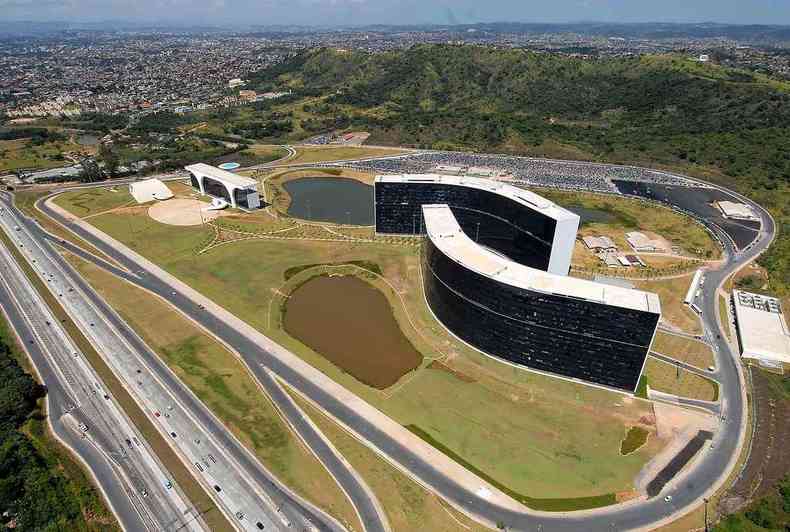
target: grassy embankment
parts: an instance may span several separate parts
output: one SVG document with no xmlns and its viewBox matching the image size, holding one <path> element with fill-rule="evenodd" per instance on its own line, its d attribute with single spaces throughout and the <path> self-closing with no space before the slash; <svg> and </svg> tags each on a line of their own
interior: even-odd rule
<svg viewBox="0 0 790 532">
<path fill-rule="evenodd" d="M 701 369 L 705 369 L 715 365 L 713 353 L 710 347 L 703 342 L 659 331 L 656 336 L 652 350 L 697 367 Z"/>
<path fill-rule="evenodd" d="M 188 320 L 172 310 L 167 304 L 143 290 L 135 287 L 78 258 L 69 257 L 76 268 L 163 359 L 179 377 L 258 457 L 279 479 L 318 506 L 326 510 L 352 529 L 360 530 L 356 514 L 345 496 L 315 457 L 298 442 L 274 406 L 260 390 L 241 362 L 230 352 Z"/>
<path fill-rule="evenodd" d="M 660 280 L 638 281 L 633 282 L 636 288 L 658 294 L 661 304 L 662 320 L 668 322 L 673 326 L 692 334 L 701 334 L 702 330 L 698 317 L 683 301 L 692 279 L 692 273 L 683 276 Z"/>
<path fill-rule="evenodd" d="M 651 389 L 693 399 L 698 399 L 710 401 L 715 401 L 718 397 L 718 385 L 713 381 L 682 369 L 678 370 L 676 366 L 648 357 L 644 373 Z"/>
<path fill-rule="evenodd" d="M 90 222 L 153 260 L 300 356 L 401 423 L 416 426 L 477 469 L 525 496 L 548 498 L 586 497 L 628 491 L 635 473 L 661 446 L 653 441 L 632 455 L 621 457 L 619 452 L 624 426 L 636 424 L 650 406 L 612 393 L 508 368 L 456 342 L 433 320 L 422 298 L 419 275 L 419 259 L 413 246 L 378 242 L 370 244 L 256 240 L 226 245 L 196 257 L 193 252 L 207 237 L 201 228 L 177 228 L 155 223 L 143 214 L 128 212 L 93 217 Z M 427 358 L 422 366 L 384 394 L 363 385 L 281 331 L 278 316 L 280 300 L 274 293 L 284 286 L 286 270 L 302 265 L 348 262 L 354 260 L 375 262 L 399 295 L 386 288 L 402 329 Z M 431 357 L 446 357 L 442 363 L 431 364 Z M 402 297 L 409 312 L 408 318 L 399 302 Z M 411 328 L 409 321 L 413 321 L 419 334 Z M 567 432 L 560 427 L 575 427 Z"/>
<path fill-rule="evenodd" d="M 4 233 L 0 232 L 0 239 L 10 250 L 57 319 L 97 373 L 109 392 L 130 419 L 171 474 L 174 482 L 178 485 L 194 507 L 200 512 L 205 522 L 210 528 L 219 530 L 229 528 L 230 524 L 211 499 L 197 482 L 152 423 L 148 415 L 139 408 L 137 404 L 94 348 L 21 255 L 10 243 Z"/>
<path fill-rule="evenodd" d="M 41 215 L 35 207 L 35 202 L 50 192 L 49 190 L 28 190 L 24 191 L 17 191 L 14 195 L 14 204 L 26 215 L 36 219 L 42 227 L 52 234 L 79 246 L 88 251 L 110 262 L 114 262 L 93 246 L 65 229 L 47 216 Z"/>
</svg>

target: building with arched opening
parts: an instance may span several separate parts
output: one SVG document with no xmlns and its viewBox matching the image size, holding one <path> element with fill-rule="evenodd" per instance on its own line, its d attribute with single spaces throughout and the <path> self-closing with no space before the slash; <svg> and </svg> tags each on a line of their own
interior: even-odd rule
<svg viewBox="0 0 790 532">
<path fill-rule="evenodd" d="M 262 207 L 257 188 L 257 181 L 204 163 L 199 163 L 184 167 L 190 175 L 191 185 L 195 188 L 199 189 L 201 193 L 226 200 L 232 207 L 246 210 L 253 210 Z"/>
</svg>

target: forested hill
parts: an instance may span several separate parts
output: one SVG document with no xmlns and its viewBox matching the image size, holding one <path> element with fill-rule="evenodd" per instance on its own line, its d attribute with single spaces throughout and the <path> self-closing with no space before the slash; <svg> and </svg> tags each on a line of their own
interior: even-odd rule
<svg viewBox="0 0 790 532">
<path fill-rule="evenodd" d="M 592 158 L 649 159 L 671 162 L 712 164 L 733 175 L 749 173 L 767 184 L 775 178 L 790 179 L 790 162 L 784 149 L 790 139 L 790 86 L 748 72 L 724 68 L 674 56 L 647 56 L 640 58 L 586 61 L 557 55 L 469 46 L 423 45 L 399 52 L 370 54 L 323 49 L 306 52 L 258 76 L 272 82 L 279 76 L 292 84 L 332 95 L 318 111 L 352 114 L 352 120 L 367 122 L 380 141 L 427 146 L 443 145 L 484 150 L 528 151 L 548 139 L 567 144 Z"/>
<path fill-rule="evenodd" d="M 408 50 L 374 54 L 326 49 L 306 51 L 251 78 L 258 87 L 292 87 L 298 93 L 313 96 L 305 99 L 300 110 L 314 121 L 349 129 L 365 129 L 373 133 L 369 143 L 497 152 L 639 164 L 669 168 L 725 183 L 747 192 L 777 213 L 785 208 L 790 177 L 790 84 L 746 71 L 736 70 L 675 55 L 589 60 L 518 50 L 476 46 L 418 45 Z M 783 240 L 767 261 L 774 260 L 783 246 L 782 262 L 790 262 L 790 243 Z M 790 286 L 788 273 L 781 273 L 782 286 Z"/>
</svg>

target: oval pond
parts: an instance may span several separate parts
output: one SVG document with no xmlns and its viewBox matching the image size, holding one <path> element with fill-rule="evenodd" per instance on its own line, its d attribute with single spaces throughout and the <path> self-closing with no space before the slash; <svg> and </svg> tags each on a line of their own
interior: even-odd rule
<svg viewBox="0 0 790 532">
<path fill-rule="evenodd" d="M 418 367 L 422 361 L 422 356 L 404 335 L 394 316 L 390 305 L 384 294 L 368 283 L 353 276 L 317 276 L 298 287 L 288 298 L 283 319 L 285 331 L 361 382 L 379 389 L 384 389 L 394 384 L 404 375 Z"/>
</svg>

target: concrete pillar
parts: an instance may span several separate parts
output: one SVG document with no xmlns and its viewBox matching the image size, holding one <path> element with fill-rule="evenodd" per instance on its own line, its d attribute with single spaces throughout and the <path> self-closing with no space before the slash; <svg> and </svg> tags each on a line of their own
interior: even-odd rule
<svg viewBox="0 0 790 532">
<path fill-rule="evenodd" d="M 236 208 L 237 206 L 236 200 L 233 187 L 232 186 L 225 183 L 223 183 L 225 186 L 229 196 L 230 198 L 232 208 Z"/>
<path fill-rule="evenodd" d="M 205 195 L 204 182 L 204 176 L 200 175 L 196 175 L 197 179 L 198 182 L 201 195 Z"/>
</svg>

